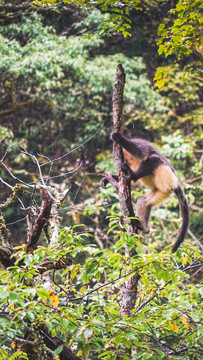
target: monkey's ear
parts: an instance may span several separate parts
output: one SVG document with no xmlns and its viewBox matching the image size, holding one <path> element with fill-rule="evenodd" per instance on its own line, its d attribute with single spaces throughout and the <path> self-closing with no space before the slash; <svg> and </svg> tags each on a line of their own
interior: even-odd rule
<svg viewBox="0 0 203 360">
<path fill-rule="evenodd" d="M 118 143 L 119 143 L 120 139 L 121 141 L 122 135 L 120 132 L 114 131 L 110 134 L 110 139 Z"/>
</svg>

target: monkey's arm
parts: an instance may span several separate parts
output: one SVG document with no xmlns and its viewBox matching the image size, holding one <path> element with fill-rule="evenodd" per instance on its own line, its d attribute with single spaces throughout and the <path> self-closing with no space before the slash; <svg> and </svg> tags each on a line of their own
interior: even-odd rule
<svg viewBox="0 0 203 360">
<path fill-rule="evenodd" d="M 127 163 L 123 163 L 122 166 L 122 170 L 125 171 L 126 175 L 130 176 L 131 180 L 132 180 L 135 182 L 142 178 L 143 177 L 150 175 L 152 175 L 159 165 L 163 164 L 162 163 L 161 159 L 158 156 L 155 155 L 151 156 L 141 163 L 140 164 L 134 172 Z"/>
<path fill-rule="evenodd" d="M 111 133 L 110 138 L 117 143 L 122 146 L 125 150 L 138 159 L 142 160 L 148 157 L 149 153 L 148 149 L 146 145 L 146 143 L 144 147 L 140 142 L 139 145 L 136 143 L 136 139 L 132 140 L 129 139 L 124 136 L 119 132 L 114 131 L 114 132 Z"/>
<path fill-rule="evenodd" d="M 147 160 L 142 162 L 134 172 L 127 163 L 123 163 L 122 166 L 122 170 L 125 172 L 126 176 L 129 176 L 131 180 L 135 182 L 142 178 L 143 177 L 148 175 L 152 175 L 156 168 L 162 163 L 161 159 L 158 156 L 154 155 L 150 156 Z M 107 183 L 109 183 L 115 187 L 118 191 L 118 183 L 119 179 L 117 175 L 112 175 L 108 173 L 104 173 L 105 177 L 101 180 L 100 185 L 104 188 L 106 187 Z"/>
</svg>

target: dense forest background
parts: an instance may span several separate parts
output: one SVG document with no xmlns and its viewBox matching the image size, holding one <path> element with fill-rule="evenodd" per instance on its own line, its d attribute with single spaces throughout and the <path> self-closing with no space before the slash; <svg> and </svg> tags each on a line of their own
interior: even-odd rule
<svg viewBox="0 0 203 360">
<path fill-rule="evenodd" d="M 103 8 L 99 2 L 92 7 L 92 1 L 59 2 L 53 1 L 35 2 L 15 0 L 10 3 L 0 0 L 0 211 L 1 269 L 0 358 L 5 359 L 147 359 L 201 359 L 202 355 L 200 306 L 202 293 L 201 283 L 202 221 L 203 200 L 201 182 L 201 172 L 203 157 L 202 140 L 203 100 L 201 31 L 192 22 L 202 24 L 202 4 L 197 0 L 188 11 L 193 27 L 186 50 L 167 54 L 160 39 L 166 28 L 172 25 L 173 11 L 178 2 L 173 0 L 142 2 L 133 8 L 131 1 L 124 3 L 129 9 L 123 22 L 122 3 L 116 4 L 113 9 L 107 0 Z M 180 224 L 177 198 L 173 196 L 152 212 L 149 232 L 140 237 L 126 237 L 121 225 L 118 195 L 110 185 L 104 190 L 99 185 L 102 172 L 115 172 L 109 135 L 113 129 L 112 118 L 112 96 L 117 63 L 123 64 L 126 75 L 124 95 L 124 115 L 125 133 L 131 137 L 140 137 L 151 141 L 171 162 L 184 189 L 190 208 L 190 224 L 186 241 L 174 257 L 169 252 L 176 238 Z M 136 308 L 131 318 L 119 318 L 120 288 L 127 274 L 137 268 L 141 277 Z M 52 208 L 43 218 L 41 229 L 37 228 L 39 215 L 45 203 L 51 208 L 44 189 L 52 201 Z M 136 244 L 139 262 L 136 258 L 129 264 L 124 242 L 130 250 Z M 139 186 L 132 189 L 133 202 L 147 190 Z M 99 290 L 89 297 L 85 295 L 98 286 Z M 38 238 L 34 240 L 33 230 L 38 231 Z M 48 259 L 50 268 L 43 262 Z M 112 284 L 103 288 L 106 283 Z"/>
</svg>

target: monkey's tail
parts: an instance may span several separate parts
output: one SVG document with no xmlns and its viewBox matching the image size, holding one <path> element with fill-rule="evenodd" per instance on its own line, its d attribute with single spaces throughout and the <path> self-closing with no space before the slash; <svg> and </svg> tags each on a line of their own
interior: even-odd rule
<svg viewBox="0 0 203 360">
<path fill-rule="evenodd" d="M 184 239 L 186 235 L 189 223 L 189 207 L 184 193 L 180 185 L 178 185 L 177 188 L 174 189 L 174 193 L 175 193 L 179 201 L 179 205 L 182 218 L 182 222 L 179 234 L 177 239 L 172 248 L 172 252 L 174 253 L 178 248 L 184 240 Z"/>
</svg>

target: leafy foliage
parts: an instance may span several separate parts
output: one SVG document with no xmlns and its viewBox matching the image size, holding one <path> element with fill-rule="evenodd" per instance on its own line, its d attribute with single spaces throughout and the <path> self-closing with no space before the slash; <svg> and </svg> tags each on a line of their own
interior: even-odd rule
<svg viewBox="0 0 203 360">
<path fill-rule="evenodd" d="M 78 7 L 85 8 L 91 11 L 92 9 L 99 8 L 102 12 L 106 12 L 110 13 L 110 18 L 106 20 L 99 32 L 100 35 L 106 34 L 109 35 L 114 31 L 118 32 L 122 32 L 124 37 L 131 36 L 129 29 L 131 29 L 130 11 L 135 9 L 136 10 L 142 10 L 143 5 L 151 3 L 149 0 L 126 0 L 122 2 L 118 2 L 115 0 L 105 0 L 103 1 L 99 0 L 95 1 L 89 0 L 65 0 L 63 2 L 69 5 L 74 4 Z M 50 6 L 57 11 L 59 11 L 58 1 L 54 0 L 36 0 L 31 3 L 35 6 L 44 7 L 48 7 Z"/>
<path fill-rule="evenodd" d="M 203 5 L 201 0 L 191 1 L 193 0 L 186 1 L 180 0 L 177 4 L 175 9 L 171 9 L 170 13 L 176 16 L 170 28 L 164 24 L 159 25 L 158 35 L 162 37 L 159 42 L 159 54 L 164 53 L 166 57 L 174 52 L 178 54 L 177 56 L 178 60 L 184 55 L 188 55 L 194 51 L 194 47 L 201 55 L 202 40 L 201 33 L 201 29 L 203 21 L 202 12 Z M 200 63 L 196 65 L 201 65 L 201 61 Z M 169 37 L 170 41 L 168 42 Z"/>
<path fill-rule="evenodd" d="M 31 255 L 25 255 L 23 249 L 19 248 L 18 253 L 18 259 L 16 265 L 7 270 L 1 271 L 1 308 L 13 319 L 10 322 L 7 316 L 1 319 L 1 331 L 0 336 L 2 347 L 1 352 L 11 354 L 15 351 L 10 344 L 22 337 L 28 328 L 36 339 L 40 340 L 40 331 L 46 324 L 52 336 L 59 336 L 67 345 L 76 347 L 79 354 L 91 359 L 116 359 L 117 354 L 126 359 L 134 358 L 139 359 L 164 359 L 171 353 L 174 359 L 179 359 L 183 353 L 185 359 L 201 359 L 201 334 L 202 330 L 200 308 L 202 289 L 196 284 L 189 282 L 193 275 L 192 270 L 200 262 L 200 256 L 194 247 L 184 246 L 182 251 L 178 251 L 177 255 L 173 258 L 169 250 L 158 253 L 150 247 L 141 245 L 139 239 L 119 230 L 119 224 L 114 216 L 111 220 L 111 227 L 110 231 L 115 233 L 116 242 L 111 248 L 102 250 L 88 244 L 86 234 L 82 235 L 75 230 L 69 228 L 62 230 L 58 244 L 53 248 L 39 248 Z M 35 266 L 40 264 L 46 255 L 55 260 L 68 253 L 74 260 L 73 264 L 60 274 L 60 285 L 57 285 L 56 276 L 52 289 L 42 287 L 38 282 L 34 281 L 36 274 Z M 127 277 L 132 275 L 138 271 L 141 277 L 140 281 L 138 302 L 131 317 L 120 318 L 119 313 L 120 294 L 119 287 Z M 134 259 L 127 258 L 123 251 L 127 245 L 129 249 L 136 246 L 138 254 Z M 78 254 L 86 252 L 86 259 L 83 265 L 77 261 Z M 22 278 L 31 284 L 26 287 L 22 282 Z M 131 356 L 126 354 L 125 348 L 131 349 Z M 44 347 L 44 360 L 48 356 Z M 62 347 L 57 350 L 59 354 Z M 117 230 L 113 229 L 117 224 Z"/>
<path fill-rule="evenodd" d="M 10 109 L 3 110 L 1 115 L 6 115 L 16 111 L 26 111 L 20 131 L 26 138 L 29 128 L 30 145 L 35 144 L 35 138 L 38 131 L 38 147 L 43 140 L 43 133 L 47 131 L 49 148 L 54 147 L 53 137 L 57 138 L 60 128 L 64 133 L 64 139 L 60 139 L 60 145 L 65 146 L 70 136 L 67 128 L 71 126 L 78 138 L 78 143 L 83 141 L 94 134 L 98 128 L 98 123 L 109 118 L 111 110 L 112 81 L 116 64 L 122 62 L 128 72 L 126 98 L 131 109 L 136 96 L 136 103 L 143 108 L 148 108 L 148 111 L 162 111 L 160 95 L 153 90 L 149 81 L 143 72 L 145 68 L 141 58 L 135 57 L 130 59 L 120 53 L 113 54 L 108 56 L 98 55 L 91 59 L 90 52 L 91 48 L 95 50 L 101 46 L 102 40 L 95 35 L 90 38 L 80 38 L 76 36 L 57 36 L 50 27 L 44 27 L 42 23 L 42 17 L 35 13 L 30 16 L 22 18 L 22 24 L 12 24 L 1 28 L 1 52 L 0 69 L 3 79 L 1 88 L 2 96 L 11 99 Z M 85 126 L 78 130 L 75 125 L 75 120 L 80 120 Z M 27 39 L 25 44 L 21 44 L 17 39 L 25 37 Z M 97 11 L 95 15 L 98 19 L 102 15 Z M 41 117 L 37 116 L 39 106 L 41 110 Z M 41 131 L 35 129 L 41 123 Z M 46 115 L 46 122 L 42 121 Z M 40 151 L 44 151 L 41 146 Z"/>
<path fill-rule="evenodd" d="M 178 61 L 184 60 L 185 64 L 185 68 L 198 76 L 202 71 L 202 62 L 203 54 L 202 47 L 203 43 L 201 30 L 203 21 L 202 10 L 203 6 L 201 0 L 192 1 L 192 0 L 187 1 L 179 0 L 175 9 L 171 9 L 169 13 L 173 16 L 165 18 L 165 23 L 159 25 L 158 34 L 160 38 L 157 43 L 159 47 L 158 51 L 160 55 L 163 54 L 167 57 L 174 53 Z M 164 85 L 167 74 L 168 68 L 160 67 L 157 71 L 155 78 L 157 86 L 161 87 Z M 186 63 L 185 59 L 189 59 Z"/>
<path fill-rule="evenodd" d="M 193 66 L 202 67 L 202 36 L 201 31 L 203 19 L 202 18 L 202 0 L 190 0 L 186 1 L 180 0 L 177 3 L 175 8 L 170 9 L 169 14 L 165 19 L 165 23 L 159 25 L 158 32 L 160 39 L 158 42 L 160 55 L 164 53 L 166 57 L 174 53 L 176 54 L 179 61 L 182 56 L 191 54 L 195 50 L 200 56 L 200 60 L 194 62 Z M 70 4 L 74 4 L 79 7 L 91 9 L 97 6 L 104 12 L 110 13 L 111 17 L 110 21 L 106 20 L 103 30 L 108 30 L 120 32 L 125 36 L 132 36 L 127 29 L 131 29 L 130 11 L 135 10 L 142 10 L 146 7 L 151 6 L 158 6 L 162 3 L 167 3 L 167 1 L 156 0 L 152 2 L 145 0 L 135 0 L 137 1 L 126 0 L 122 2 L 112 1 L 107 0 L 101 1 L 68 0 L 64 2 L 70 5 Z M 58 1 L 52 0 L 36 0 L 32 3 L 37 6 L 51 6 L 56 9 Z"/>
</svg>

